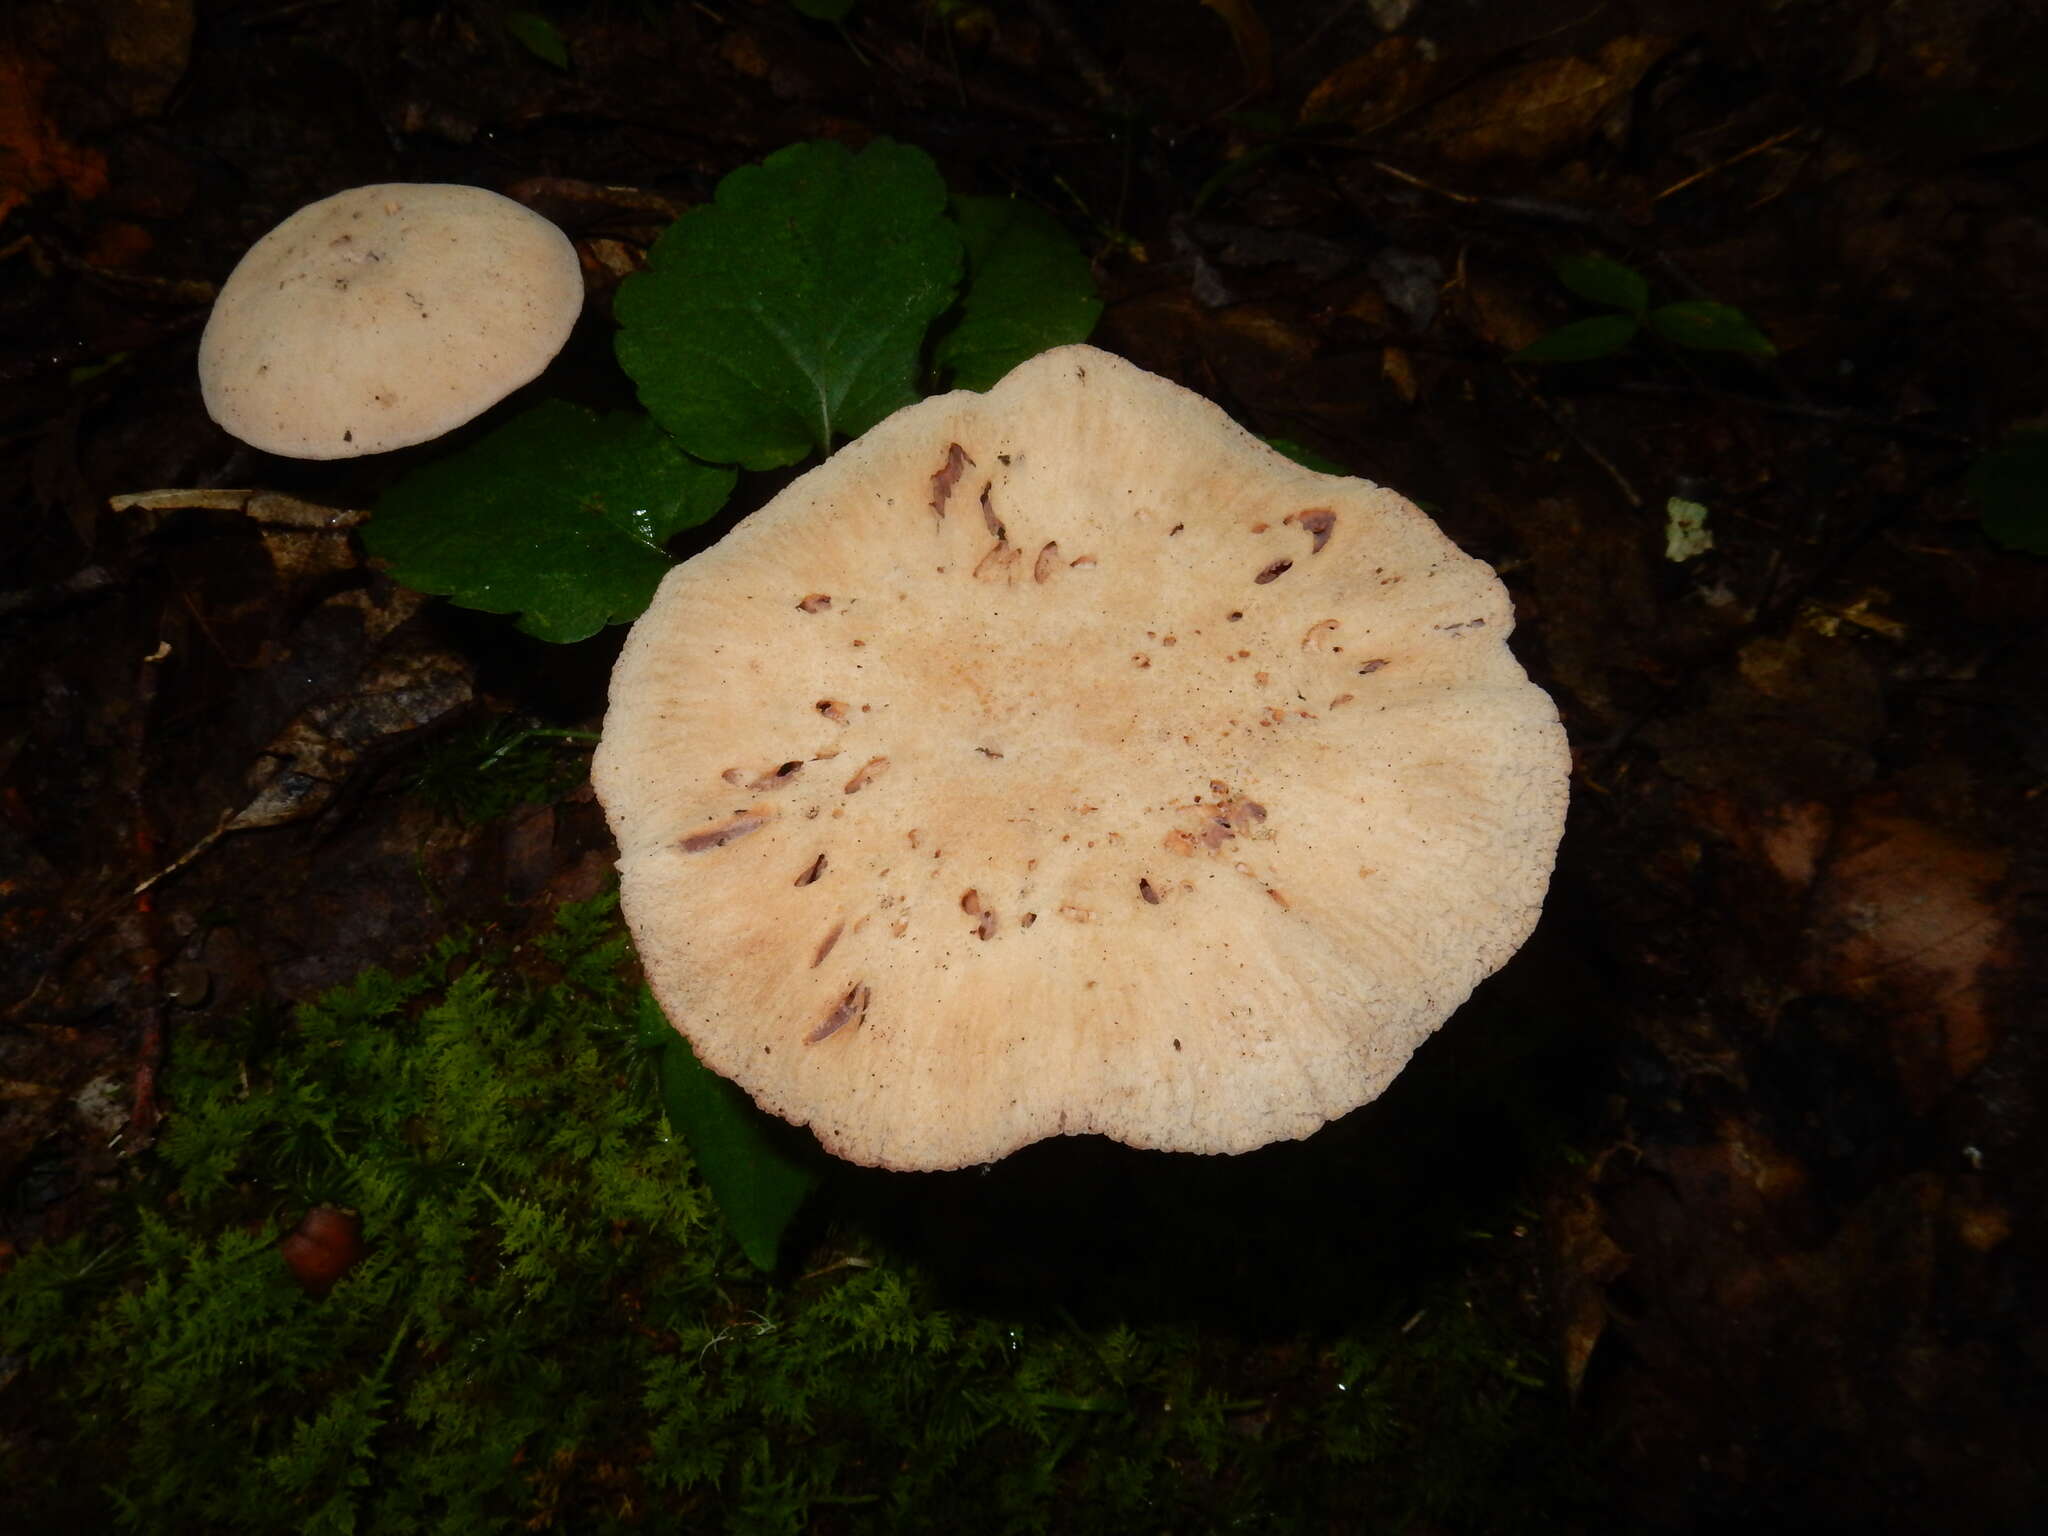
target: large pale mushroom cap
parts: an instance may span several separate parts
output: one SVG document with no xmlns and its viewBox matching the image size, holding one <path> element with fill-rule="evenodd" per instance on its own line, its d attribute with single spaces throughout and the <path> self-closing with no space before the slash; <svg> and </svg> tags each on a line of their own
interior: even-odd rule
<svg viewBox="0 0 2048 1536">
<path fill-rule="evenodd" d="M 559 228 L 516 202 L 475 186 L 385 183 L 351 189 L 300 209 L 253 246 L 223 285 L 202 338 L 198 366 L 206 408 L 224 429 L 261 450 L 297 458 L 332 459 L 393 450 L 435 438 L 471 419 L 540 373 L 565 342 L 581 309 L 584 291 L 576 251 Z"/>
<path fill-rule="evenodd" d="M 1233 1153 L 1306 1134 L 1381 1093 L 1423 1039 L 1521 944 L 1536 920 L 1562 828 L 1569 757 L 1556 710 L 1507 650 L 1511 603 L 1498 580 L 1393 491 L 1295 466 L 1194 394 L 1093 348 L 1066 347 L 1025 363 L 989 393 L 934 397 L 888 418 L 667 578 L 619 660 L 594 778 L 620 844 L 624 907 L 657 998 L 704 1062 L 850 1160 L 906 1170 L 962 1167 L 1057 1133 L 1099 1133 L 1142 1147 Z"/>
</svg>

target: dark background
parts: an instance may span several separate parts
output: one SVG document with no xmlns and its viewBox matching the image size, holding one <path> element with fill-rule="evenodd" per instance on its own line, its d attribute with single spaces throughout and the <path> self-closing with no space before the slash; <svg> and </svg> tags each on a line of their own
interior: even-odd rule
<svg viewBox="0 0 2048 1536">
<path fill-rule="evenodd" d="M 246 245 L 300 204 L 358 182 L 455 179 L 504 191 L 559 222 L 579 244 L 593 299 L 549 390 L 604 404 L 627 399 L 609 356 L 608 296 L 662 227 L 734 168 L 798 138 L 894 136 L 930 151 L 957 189 L 1022 196 L 1059 215 L 1097 264 L 1104 345 L 1427 505 L 1458 542 L 1500 569 L 1519 605 L 1516 651 L 1559 702 L 1576 751 L 1573 812 L 1545 922 L 1523 954 L 1417 1060 L 1414 1085 L 1324 1134 L 1373 1140 L 1384 1188 L 1273 1198 L 1231 1182 L 1289 1175 L 1288 1153 L 1182 1185 L 1083 1146 L 1024 1154 L 1002 1207 L 951 1181 L 882 1217 L 964 1288 L 1113 1277 L 1217 1202 L 1354 1233 L 1309 1249 L 1351 1263 L 1398 1246 L 1408 1212 L 1485 1187 L 1520 1189 L 1534 1219 L 1484 1261 L 1550 1344 L 1554 1385 L 1631 1528 L 2018 1529 L 2041 1504 L 2048 1342 L 2043 1310 L 2042 928 L 2048 913 L 2048 563 L 1987 542 L 1962 486 L 1972 460 L 2048 408 L 2048 76 L 2037 8 L 1992 0 L 1601 4 L 1598 0 L 862 2 L 842 30 L 765 0 L 535 2 L 569 45 L 565 71 L 517 42 L 501 5 L 352 0 L 25 0 L 0 13 L 0 1257 L 92 1222 L 157 1124 L 154 1068 L 182 1031 L 400 959 L 452 925 L 520 927 L 609 879 L 609 846 L 586 787 L 470 827 L 408 791 L 424 749 L 488 717 L 594 727 L 618 633 L 560 651 L 389 586 L 334 523 L 289 500 L 112 509 L 119 492 L 256 488 L 358 509 L 424 450 L 344 465 L 298 465 L 245 450 L 206 420 L 191 365 L 212 292 Z M 1586 310 L 1556 283 L 1553 260 L 1595 251 L 1639 266 L 1658 296 L 1737 304 L 1778 344 L 1774 361 L 1679 352 L 1650 340 L 1596 364 L 1511 367 L 1506 354 Z M 1664 557 L 1669 497 L 1705 503 L 1715 548 L 1686 563 Z M 1185 1281 L 1190 1308 L 1253 1306 L 1227 1261 Z M 1343 1277 L 1311 1270 L 1267 1301 L 1282 1313 L 1332 1306 Z M 1100 1158 L 1079 1203 L 1045 1199 L 1077 1158 Z"/>
</svg>

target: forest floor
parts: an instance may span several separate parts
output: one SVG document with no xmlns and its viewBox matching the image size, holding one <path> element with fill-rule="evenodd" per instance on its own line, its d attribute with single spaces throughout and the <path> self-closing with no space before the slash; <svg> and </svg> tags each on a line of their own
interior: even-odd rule
<svg viewBox="0 0 2048 1536">
<path fill-rule="evenodd" d="M 540 748 L 487 813 L 433 794 L 520 728 L 596 729 L 621 631 L 563 648 L 392 587 L 341 529 L 248 508 L 114 509 L 110 497 L 169 488 L 257 489 L 358 509 L 426 450 L 331 465 L 270 459 L 228 439 L 202 409 L 192 359 L 214 290 L 246 245 L 296 207 L 349 184 L 449 180 L 494 187 L 556 220 L 578 244 L 593 298 L 550 388 L 604 406 L 627 398 L 610 360 L 609 294 L 663 227 L 732 169 L 799 139 L 892 137 L 928 150 L 956 189 L 1028 198 L 1075 232 L 1108 304 L 1094 341 L 1421 503 L 1514 594 L 1517 654 L 1558 702 L 1574 746 L 1573 812 L 1536 938 L 1418 1058 L 1428 1097 L 1327 1134 L 1395 1136 L 1441 1102 L 1448 1118 L 1388 1159 L 1407 1176 L 1516 1190 L 1531 1219 L 1474 1259 L 1547 1337 L 1556 1391 L 1631 1528 L 2012 1529 L 2048 1497 L 2048 1223 L 2042 1015 L 2048 890 L 2048 561 L 1987 539 L 1965 479 L 2014 429 L 2048 426 L 2048 78 L 2038 9 L 2002 0 L 1585 3 L 1581 0 L 862 1 L 836 26 L 775 0 L 674 4 L 357 0 L 24 0 L 0 15 L 0 1151 L 0 1259 L 89 1226 L 169 1113 L 154 1078 L 183 1035 L 405 959 L 456 927 L 516 933 L 610 882 L 611 846 L 576 749 Z M 1734 305 L 1776 345 L 1774 357 L 1698 351 L 1644 335 L 1598 361 L 1513 364 L 1508 355 L 1594 309 L 1559 284 L 1555 261 L 1593 253 L 1645 273 L 1653 298 Z M 1019 1171 L 1000 1210 L 966 1184 L 934 1179 L 920 1243 L 980 1242 L 984 1280 L 1070 1223 L 1030 1181 Z M 1487 1170 L 1496 1137 L 1456 1085 L 1491 1072 L 1556 1124 L 1572 1155 Z M 1668 547 L 1673 498 L 1703 506 L 1711 548 Z M 567 68 L 506 23 L 543 11 Z"/>
</svg>

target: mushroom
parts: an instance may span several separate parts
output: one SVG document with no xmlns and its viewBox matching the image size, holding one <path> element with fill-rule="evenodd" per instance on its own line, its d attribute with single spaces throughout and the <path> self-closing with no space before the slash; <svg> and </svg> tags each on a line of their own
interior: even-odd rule
<svg viewBox="0 0 2048 1536">
<path fill-rule="evenodd" d="M 1228 1154 L 1307 1134 L 1381 1093 L 1423 1039 L 1520 946 L 1536 921 L 1562 829 L 1569 759 L 1557 711 L 1507 649 L 1512 605 L 1499 580 L 1393 491 L 1296 466 L 1184 388 L 1078 345 L 1039 355 L 985 394 L 955 392 L 905 408 L 813 470 L 665 581 L 620 656 L 593 778 L 619 843 L 624 909 L 657 998 L 703 1062 L 852 1162 L 938 1170 L 992 1160 L 1051 1134 L 1099 1133 L 1139 1147 Z"/>
<path fill-rule="evenodd" d="M 435 438 L 468 421 L 540 373 L 564 344 L 580 311 L 584 291 L 576 250 L 558 227 L 514 201 L 474 186 L 438 184 L 381 184 L 350 189 L 300 209 L 251 247 L 223 285 L 201 339 L 198 365 L 203 398 L 211 417 L 229 433 L 266 452 L 306 459 L 334 459 L 393 450 Z"/>
</svg>

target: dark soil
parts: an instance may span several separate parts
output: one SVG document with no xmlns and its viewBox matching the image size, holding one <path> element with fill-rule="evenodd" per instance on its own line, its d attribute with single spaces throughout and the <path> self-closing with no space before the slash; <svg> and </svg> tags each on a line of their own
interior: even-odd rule
<svg viewBox="0 0 2048 1536">
<path fill-rule="evenodd" d="M 609 293 L 665 224 L 734 168 L 798 138 L 894 136 L 933 153 L 955 187 L 1036 200 L 1085 243 L 1109 304 L 1096 341 L 1422 503 L 1514 590 L 1519 655 L 1559 702 L 1577 753 L 1573 811 L 1544 925 L 1525 951 L 1431 1047 L 1437 1071 L 1490 1070 L 1486 1018 L 1540 1021 L 1508 1065 L 1580 1156 L 1534 1171 L 1541 1220 L 1495 1263 L 1550 1333 L 1557 1383 L 1629 1529 L 2016 1530 L 2048 1497 L 2048 1273 L 2042 1011 L 2048 890 L 2048 563 L 1988 542 L 1962 486 L 1972 460 L 2048 407 L 2048 161 L 2041 15 L 2017 0 L 1566 3 L 1562 0 L 861 2 L 841 30 L 774 0 L 547 0 L 573 63 L 558 70 L 519 44 L 490 0 L 25 0 L 0 14 L 0 1213 L 0 1256 L 91 1223 L 159 1121 L 154 1068 L 183 1029 L 301 997 L 461 925 L 516 927 L 609 879 L 607 835 L 585 787 L 473 826 L 410 789 L 437 745 L 493 717 L 594 729 L 617 634 L 560 651 L 395 588 L 299 503 L 362 508 L 420 452 L 333 466 L 273 460 L 227 439 L 201 409 L 192 358 L 214 288 L 249 242 L 303 202 L 365 181 L 450 179 L 503 190 L 563 224 L 583 253 L 594 300 L 549 388 L 600 403 L 625 390 L 609 363 Z M 1735 304 L 1777 343 L 1774 360 L 1688 351 L 1646 338 L 1598 363 L 1511 366 L 1507 354 L 1587 310 L 1552 275 L 1555 258 L 1597 251 L 1647 272 L 1657 297 Z M 1024 1231 L 1065 1234 L 1064 1265 L 1127 1245 L 1110 1195 Z M 909 1222 L 930 1255 L 1007 1254 L 944 1194 Z M 113 509 L 109 497 L 178 487 L 281 492 L 243 506 Z M 1667 559 L 1666 501 L 1705 504 L 1712 550 Z"/>
</svg>

